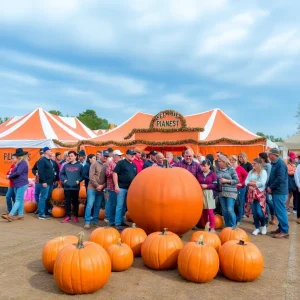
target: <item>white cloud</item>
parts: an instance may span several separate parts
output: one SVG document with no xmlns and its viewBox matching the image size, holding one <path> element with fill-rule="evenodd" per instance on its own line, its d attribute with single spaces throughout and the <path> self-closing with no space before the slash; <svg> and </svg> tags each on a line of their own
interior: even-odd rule
<svg viewBox="0 0 300 300">
<path fill-rule="evenodd" d="M 3 78 L 13 82 L 15 82 L 27 85 L 35 86 L 39 84 L 39 79 L 30 75 L 18 72 L 5 70 L 0 70 L 0 78 Z"/>
<path fill-rule="evenodd" d="M 103 72 L 98 72 L 90 71 L 86 69 L 67 64 L 43 59 L 27 56 L 21 54 L 4 51 L 0 51 L 1 56 L 23 65 L 27 65 L 33 67 L 49 70 L 61 73 L 65 73 L 74 78 L 79 78 L 84 81 L 90 81 L 98 83 L 114 88 L 119 88 L 124 92 L 131 95 L 142 95 L 147 93 L 147 87 L 144 81 L 121 75 L 110 75 Z"/>
</svg>

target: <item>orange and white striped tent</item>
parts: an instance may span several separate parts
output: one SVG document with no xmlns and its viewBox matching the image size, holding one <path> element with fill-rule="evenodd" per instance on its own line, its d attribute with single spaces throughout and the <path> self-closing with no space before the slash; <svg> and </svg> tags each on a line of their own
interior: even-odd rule
<svg viewBox="0 0 300 300">
<path fill-rule="evenodd" d="M 94 132 L 87 127 L 75 117 L 62 117 L 51 114 L 38 107 L 36 110 L 21 117 L 13 117 L 0 126 L 0 147 L 25 147 L 40 148 L 45 146 L 60 147 L 54 144 L 53 140 L 56 140 L 73 143 L 79 140 L 85 140 L 93 138 L 97 136 Z"/>
<path fill-rule="evenodd" d="M 110 145 L 106 145 L 102 148 L 108 147 L 117 148 L 116 145 L 119 142 L 132 142 L 133 147 L 136 146 L 147 152 L 151 149 L 164 152 L 169 151 L 180 154 L 183 149 L 192 148 L 197 153 L 205 155 L 209 153 L 215 154 L 218 150 L 226 154 L 237 154 L 241 152 L 246 152 L 250 158 L 256 157 L 258 153 L 265 150 L 266 142 L 261 140 L 260 137 L 243 127 L 232 119 L 218 108 L 205 112 L 184 116 L 187 127 L 200 127 L 204 128 L 204 132 L 193 133 L 192 139 L 201 143 L 197 144 L 174 146 L 170 146 L 166 145 L 162 146 L 153 146 L 153 142 L 158 141 L 167 141 L 171 134 L 164 133 L 142 134 L 135 133 L 128 139 L 124 139 L 133 129 L 137 128 L 144 129 L 148 129 L 151 121 L 154 115 L 138 112 L 124 123 L 109 131 L 101 134 L 98 137 L 91 139 L 95 142 L 104 142 L 111 141 Z M 151 146 L 144 144 L 133 142 L 140 140 L 143 136 L 143 140 L 147 139 L 152 142 Z M 183 134 L 177 133 L 177 140 L 183 140 Z M 226 141 L 219 141 L 225 137 Z M 201 142 L 208 142 L 202 145 Z M 92 147 L 89 148 L 88 152 L 90 152 Z M 173 133 L 172 138 L 175 138 Z M 125 147 L 121 149 L 124 151 Z"/>
</svg>

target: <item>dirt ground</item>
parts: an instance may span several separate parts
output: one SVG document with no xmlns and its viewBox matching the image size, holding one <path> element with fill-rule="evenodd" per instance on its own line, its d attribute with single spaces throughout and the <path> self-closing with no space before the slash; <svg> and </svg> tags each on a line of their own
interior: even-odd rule
<svg viewBox="0 0 300 300">
<path fill-rule="evenodd" d="M 63 293 L 56 287 L 53 277 L 44 270 L 41 259 L 41 254 L 43 246 L 48 240 L 57 236 L 75 234 L 82 230 L 83 220 L 81 219 L 79 225 L 69 224 L 62 224 L 59 219 L 51 219 L 50 221 L 38 220 L 34 214 L 27 214 L 24 220 L 9 223 L 1 219 L 0 224 L 0 251 L 1 255 L 0 284 L 0 299 L 40 299 L 107 299 L 121 300 L 134 299 L 180 299 L 184 300 L 203 299 L 251 299 L 300 300 L 300 226 L 295 221 L 295 216 L 290 216 L 291 235 L 289 240 L 277 240 L 267 236 L 259 236 L 255 237 L 251 235 L 252 221 L 246 220 L 242 226 L 249 234 L 251 242 L 255 243 L 261 250 L 265 259 L 265 267 L 262 276 L 253 283 L 239 283 L 230 281 L 219 274 L 211 283 L 201 284 L 195 284 L 182 279 L 177 270 L 167 271 L 154 271 L 145 267 L 141 258 L 135 259 L 133 266 L 127 271 L 119 273 L 113 273 L 107 285 L 93 295 L 70 296 Z M 4 198 L 0 197 L 0 212 L 5 210 Z M 189 239 L 191 231 L 183 236 L 185 243 Z M 86 231 L 85 239 L 88 239 L 90 231 Z M 274 230 L 276 226 L 269 226 L 268 230 Z"/>
</svg>

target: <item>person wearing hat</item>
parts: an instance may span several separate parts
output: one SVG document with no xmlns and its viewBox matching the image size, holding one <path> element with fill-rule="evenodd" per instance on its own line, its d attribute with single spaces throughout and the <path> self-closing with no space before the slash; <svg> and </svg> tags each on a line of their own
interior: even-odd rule
<svg viewBox="0 0 300 300">
<path fill-rule="evenodd" d="M 143 169 L 144 162 L 142 158 L 142 152 L 139 148 L 135 148 L 134 150 L 135 154 L 133 161 L 133 162 L 136 166 L 137 170 L 137 173 L 141 172 Z"/>
<path fill-rule="evenodd" d="M 106 150 L 102 150 L 100 154 L 98 161 L 93 162 L 90 168 L 89 177 L 89 182 L 87 192 L 87 202 L 84 219 L 85 223 L 84 228 L 89 229 L 91 224 L 95 227 L 99 227 L 99 213 L 101 208 L 105 208 L 105 199 L 103 190 L 105 189 L 106 185 L 106 163 L 110 153 Z M 92 215 L 92 207 L 94 210 Z"/>
<path fill-rule="evenodd" d="M 155 156 L 156 158 L 157 152 L 155 150 L 151 150 L 149 156 L 149 160 L 147 160 L 144 162 L 143 169 L 148 168 L 146 167 L 151 167 L 156 161 Z"/>
<path fill-rule="evenodd" d="M 79 162 L 83 165 L 81 166 L 84 166 L 86 162 L 86 154 L 84 150 L 80 150 L 78 153 L 78 158 Z"/>
<path fill-rule="evenodd" d="M 115 191 L 117 195 L 117 200 L 115 220 L 115 225 L 118 230 L 122 230 L 124 227 L 129 227 L 124 221 L 124 216 L 127 210 L 126 202 L 128 190 L 131 183 L 137 174 L 137 167 L 133 162 L 135 155 L 135 151 L 129 148 L 126 152 L 125 159 L 119 161 L 114 169 L 113 176 L 113 180 L 115 187 Z"/>
<path fill-rule="evenodd" d="M 289 230 L 288 217 L 286 209 L 286 201 L 288 194 L 288 171 L 287 166 L 280 156 L 280 151 L 276 148 L 271 148 L 268 154 L 270 160 L 272 165 L 270 176 L 267 185 L 267 192 L 272 195 L 272 198 L 274 206 L 275 214 L 278 220 L 278 227 L 275 231 L 271 231 L 272 237 L 280 239 L 289 237 Z"/>
<path fill-rule="evenodd" d="M 53 183 L 55 179 L 55 172 L 56 164 L 51 158 L 52 151 L 50 147 L 43 147 L 43 157 L 39 160 L 37 165 L 38 171 L 38 178 L 40 186 L 40 195 L 38 205 L 38 218 L 41 220 L 49 220 L 50 218 L 48 213 L 49 205 L 49 194 L 52 189 Z"/>
<path fill-rule="evenodd" d="M 297 210 L 297 194 L 296 196 L 297 187 L 295 181 L 294 176 L 296 169 L 297 165 L 296 164 L 296 159 L 297 157 L 295 153 L 294 152 L 290 152 L 289 155 L 289 159 L 287 163 L 288 173 L 288 179 L 289 195 L 287 199 L 286 207 L 288 212 L 288 214 L 290 214 L 289 210 L 289 206 L 291 198 L 293 197 L 293 213 L 296 214 Z"/>
<path fill-rule="evenodd" d="M 78 217 L 79 201 L 78 202 L 79 195 L 80 183 L 83 179 L 83 167 L 81 163 L 76 160 L 78 154 L 74 151 L 69 151 L 68 154 L 69 158 L 69 162 L 64 165 L 60 175 L 64 190 L 65 196 L 66 206 L 65 204 L 66 209 L 66 213 L 65 217 L 62 221 L 62 223 L 67 223 L 71 221 L 71 205 L 72 203 L 74 208 L 73 210 L 74 216 L 73 223 L 79 223 Z"/>
<path fill-rule="evenodd" d="M 109 196 L 106 202 L 105 209 L 105 218 L 109 223 L 110 227 L 115 225 L 116 203 L 117 205 L 117 195 L 115 191 L 115 187 L 113 179 L 113 172 L 117 164 L 122 158 L 123 153 L 119 150 L 114 150 L 113 153 L 113 160 L 107 163 L 106 171 L 107 183 L 107 188 Z"/>
<path fill-rule="evenodd" d="M 28 165 L 27 156 L 28 152 L 25 151 L 21 148 L 17 148 L 15 154 L 13 154 L 17 159 L 16 165 L 14 169 L 11 174 L 7 175 L 6 178 L 13 181 L 15 192 L 15 202 L 11 210 L 8 214 L 0 216 L 10 222 L 17 219 L 23 219 L 24 209 L 24 195 L 26 190 L 28 186 Z M 18 212 L 18 217 L 13 216 Z"/>
</svg>

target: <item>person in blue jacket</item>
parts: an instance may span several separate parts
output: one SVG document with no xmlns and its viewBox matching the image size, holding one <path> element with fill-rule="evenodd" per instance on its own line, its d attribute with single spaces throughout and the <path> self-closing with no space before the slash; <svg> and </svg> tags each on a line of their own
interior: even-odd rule
<svg viewBox="0 0 300 300">
<path fill-rule="evenodd" d="M 271 171 L 267 185 L 267 191 L 272 197 L 275 213 L 279 223 L 278 227 L 275 231 L 271 231 L 272 237 L 280 239 L 289 237 L 289 230 L 288 217 L 286 207 L 286 201 L 288 194 L 288 172 L 287 167 L 285 163 L 280 156 L 279 150 L 277 148 L 273 148 L 269 151 L 268 156 L 272 165 Z"/>
</svg>

